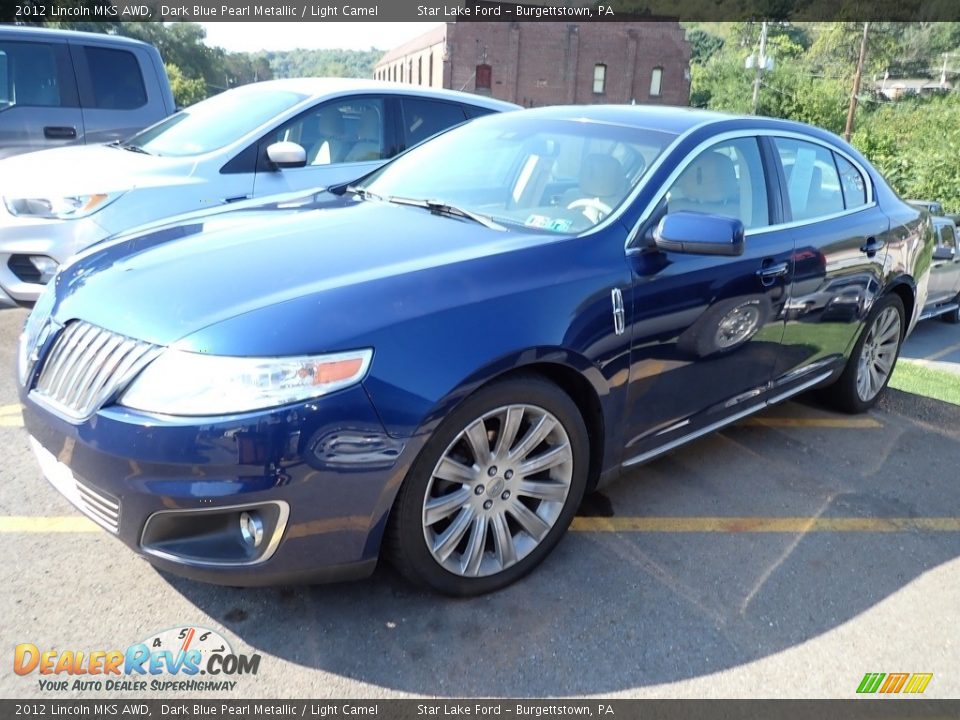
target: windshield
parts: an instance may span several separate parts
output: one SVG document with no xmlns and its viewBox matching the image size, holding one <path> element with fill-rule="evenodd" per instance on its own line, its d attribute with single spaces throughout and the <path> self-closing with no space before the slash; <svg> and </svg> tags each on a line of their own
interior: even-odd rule
<svg viewBox="0 0 960 720">
<path fill-rule="evenodd" d="M 676 136 L 665 132 L 578 120 L 545 120 L 518 112 L 483 117 L 430 140 L 405 154 L 367 178 L 361 185 L 376 197 L 435 200 L 485 216 L 503 224 L 557 233 L 575 233 L 587 230 L 611 214 L 633 190 L 655 159 Z"/>
<path fill-rule="evenodd" d="M 219 149 L 239 139 L 280 113 L 300 103 L 308 97 L 304 94 L 283 90 L 257 88 L 253 86 L 233 91 L 228 91 L 196 104 L 173 115 L 130 138 L 124 145 L 135 147 L 155 155 L 180 157 L 196 155 Z"/>
</svg>

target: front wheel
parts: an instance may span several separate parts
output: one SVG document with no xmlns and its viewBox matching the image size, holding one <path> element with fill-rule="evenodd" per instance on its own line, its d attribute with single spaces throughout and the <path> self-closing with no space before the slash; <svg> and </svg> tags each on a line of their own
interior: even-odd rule
<svg viewBox="0 0 960 720">
<path fill-rule="evenodd" d="M 834 385 L 825 391 L 829 400 L 840 409 L 850 413 L 861 413 L 873 406 L 892 375 L 899 354 L 905 331 L 905 312 L 901 299 L 896 294 L 889 294 L 880 299 L 871 311 L 860 337 L 855 344 L 843 373 Z"/>
<path fill-rule="evenodd" d="M 582 498 L 586 483 L 589 447 L 586 428 L 576 405 L 560 388 L 534 375 L 501 381 L 477 391 L 442 423 L 416 460 L 400 490 L 388 526 L 387 551 L 395 567 L 409 579 L 449 595 L 472 596 L 496 590 L 524 576 L 545 558 L 567 529 Z"/>
</svg>

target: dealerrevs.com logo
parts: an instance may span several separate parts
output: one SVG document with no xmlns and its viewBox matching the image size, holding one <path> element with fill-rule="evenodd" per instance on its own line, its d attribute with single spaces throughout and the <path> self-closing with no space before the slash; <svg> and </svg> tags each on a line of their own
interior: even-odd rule
<svg viewBox="0 0 960 720">
<path fill-rule="evenodd" d="M 237 677 L 257 674 L 261 656 L 235 653 L 225 638 L 215 631 L 195 626 L 187 626 L 163 631 L 123 649 L 99 650 L 43 650 L 33 643 L 21 643 L 16 646 L 14 656 L 14 672 L 20 676 L 38 675 L 39 690 L 52 692 L 85 690 L 122 692 L 161 691 L 213 692 L 234 690 L 238 683 Z"/>
<path fill-rule="evenodd" d="M 933 673 L 866 673 L 857 689 L 857 694 L 923 694 L 933 677 Z"/>
</svg>

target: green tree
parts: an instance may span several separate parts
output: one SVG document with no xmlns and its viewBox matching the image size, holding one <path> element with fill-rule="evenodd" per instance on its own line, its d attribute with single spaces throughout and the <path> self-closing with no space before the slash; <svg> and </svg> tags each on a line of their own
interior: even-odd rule
<svg viewBox="0 0 960 720">
<path fill-rule="evenodd" d="M 206 95 L 206 87 L 204 81 L 198 78 L 187 78 L 178 66 L 168 62 L 165 66 L 177 107 L 186 107 L 204 99 Z"/>
</svg>

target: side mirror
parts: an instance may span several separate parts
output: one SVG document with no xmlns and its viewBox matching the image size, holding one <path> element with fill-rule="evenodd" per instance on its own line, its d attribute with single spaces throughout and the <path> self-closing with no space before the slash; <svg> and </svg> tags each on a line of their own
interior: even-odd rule
<svg viewBox="0 0 960 720">
<path fill-rule="evenodd" d="M 654 241 L 657 247 L 667 251 L 692 254 L 731 256 L 740 256 L 744 250 L 744 225 L 739 219 L 723 216 L 683 211 L 664 215 L 654 232 Z"/>
<path fill-rule="evenodd" d="M 933 256 L 933 260 L 951 261 L 955 259 L 956 253 L 955 248 L 942 246 L 938 246 L 934 251 Z"/>
<path fill-rule="evenodd" d="M 300 145 L 296 143 L 288 141 L 281 141 L 269 145 L 266 150 L 267 157 L 273 165 L 279 169 L 304 167 L 307 161 L 305 149 Z"/>
</svg>

